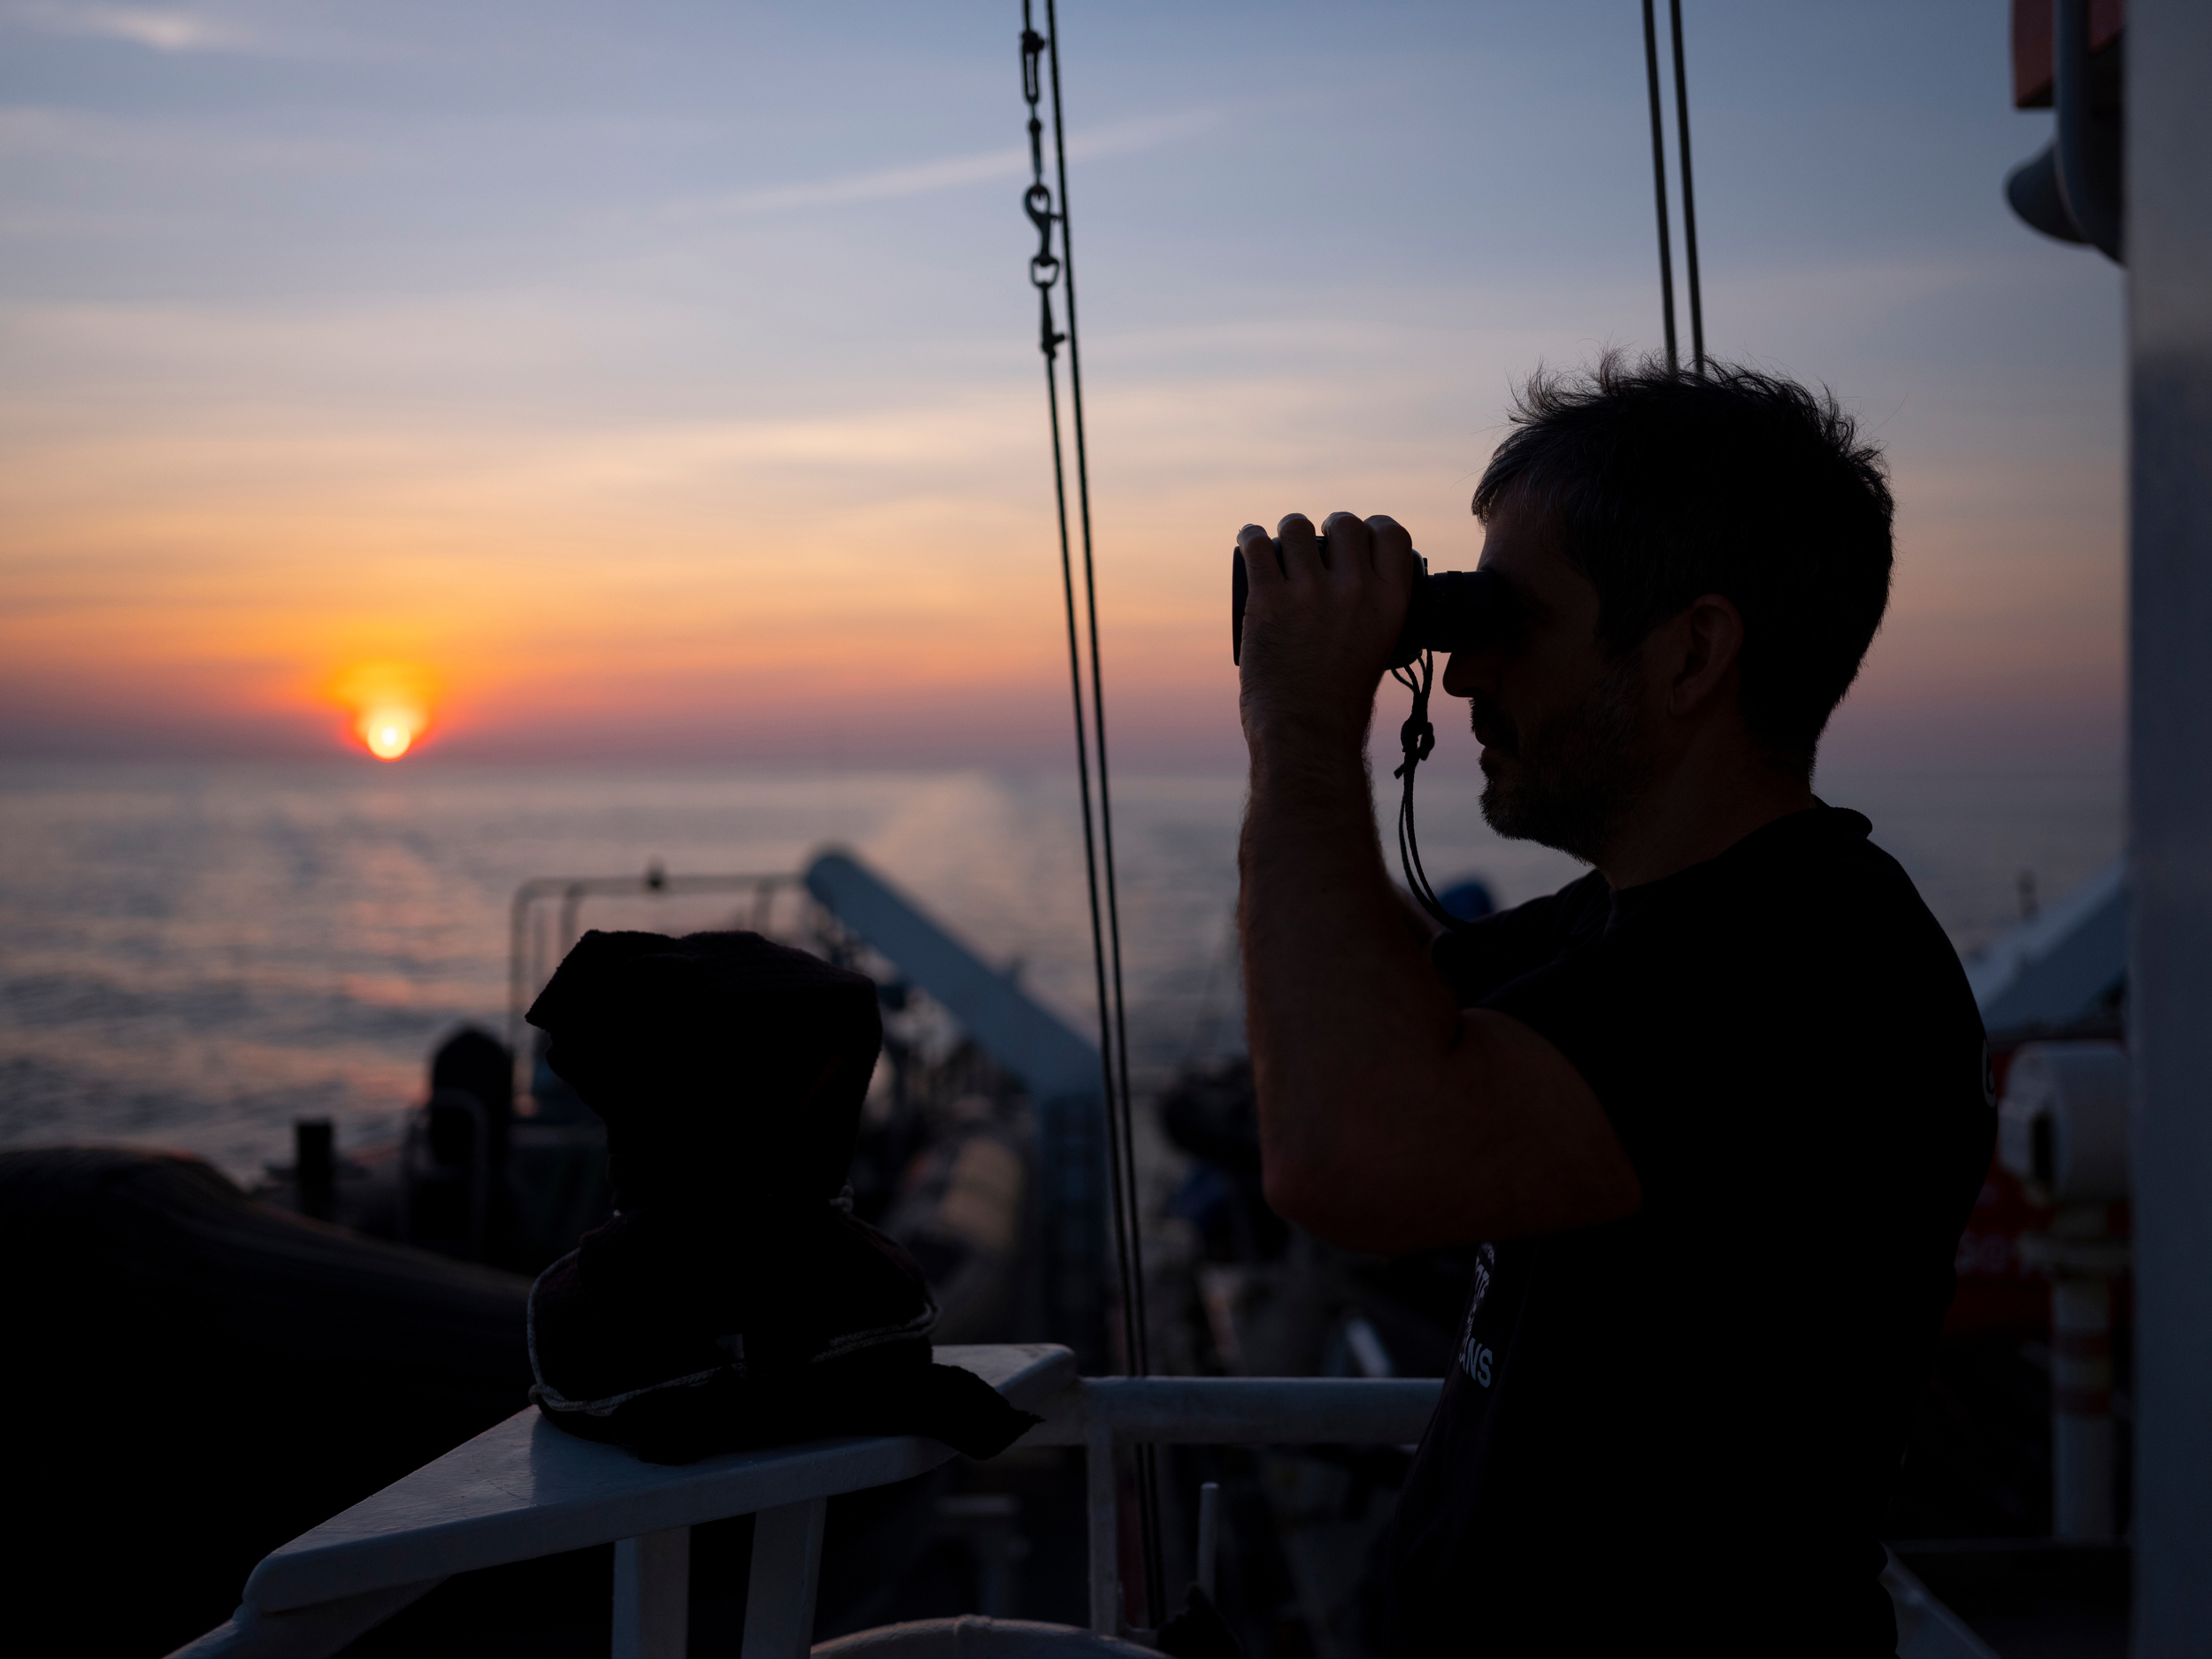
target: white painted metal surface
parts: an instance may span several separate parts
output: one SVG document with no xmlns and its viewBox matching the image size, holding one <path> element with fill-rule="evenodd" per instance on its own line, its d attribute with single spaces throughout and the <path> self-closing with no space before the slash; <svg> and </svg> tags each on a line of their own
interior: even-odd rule
<svg viewBox="0 0 2212 1659">
<path fill-rule="evenodd" d="M 1123 1623 L 1124 1597 L 1119 1571 L 1118 1477 L 1115 1462 L 1115 1441 L 1110 1426 L 1099 1423 L 1085 1437 L 1090 1628 L 1095 1632 L 1118 1636 Z"/>
<path fill-rule="evenodd" d="M 2053 1534 L 2058 1538 L 2081 1541 L 2109 1541 L 2117 1537 L 2115 1425 L 2110 1410 L 2112 1279 L 2105 1275 L 2062 1273 L 2054 1276 L 2052 1301 L 2053 1485 Z"/>
<path fill-rule="evenodd" d="M 173 1653 L 169 1659 L 315 1659 L 335 1652 L 434 1589 L 442 1579 L 434 1578 L 275 1614 L 265 1614 L 250 1603 L 242 1605 L 229 1620 Z"/>
<path fill-rule="evenodd" d="M 1199 1590 L 1210 1601 L 1216 1601 L 1220 1487 L 1218 1482 L 1208 1481 L 1200 1486 L 1195 1582 Z"/>
<path fill-rule="evenodd" d="M 2078 887 L 1970 956 L 1963 964 L 1986 1028 L 1999 1034 L 2031 1027 L 2060 1028 L 2095 1016 L 2125 977 L 2129 904 L 2124 859 L 2116 859 Z"/>
<path fill-rule="evenodd" d="M 1121 1441 L 1214 1445 L 1411 1444 L 1422 1438 L 1443 1385 L 1436 1379 L 1155 1378 L 1084 1378 L 1056 1399 L 1046 1423 L 1026 1436 L 1023 1444 L 1087 1444 L 1094 1429 L 1102 1427 Z"/>
<path fill-rule="evenodd" d="M 2212 1654 L 2212 6 L 2200 0 L 2130 0 L 2126 42 L 2130 396 L 2130 886 L 2132 895 L 2129 1026 L 2134 1071 L 2137 1337 L 2133 1644 L 2142 1659 Z"/>
<path fill-rule="evenodd" d="M 1998 1659 L 1998 1655 L 1952 1612 L 1937 1599 L 1892 1555 L 1881 1579 L 1891 1598 L 1899 1627 L 1897 1659 Z"/>
<path fill-rule="evenodd" d="M 804 1659 L 811 1646 L 818 1588 L 820 1556 L 826 1517 L 827 1497 L 816 1498 L 761 1513 L 756 1517 L 741 1659 Z"/>
<path fill-rule="evenodd" d="M 282 1547 L 257 1565 L 244 1599 L 265 1613 L 311 1605 L 344 1596 L 895 1482 L 935 1467 L 954 1455 L 940 1442 L 918 1437 L 859 1438 L 721 1455 L 676 1468 L 643 1463 L 619 1447 L 581 1440 L 554 1426 L 531 1408 Z M 1072 1376 L 1072 1360 L 1063 1348 L 1035 1346 L 940 1349 L 940 1360 L 976 1371 L 1018 1403 L 1030 1406 L 1056 1394 Z"/>
<path fill-rule="evenodd" d="M 1157 1659 L 1155 1650 L 1068 1626 L 972 1617 L 910 1622 L 861 1632 L 820 1645 L 812 1651 L 817 1659 L 1075 1659 L 1086 1654 L 1102 1659 Z"/>
<path fill-rule="evenodd" d="M 253 1573 L 240 1615 L 173 1659 L 322 1659 L 457 1571 L 611 1541 L 616 1542 L 615 1659 L 674 1659 L 685 1651 L 690 1526 L 727 1515 L 757 1513 L 741 1659 L 806 1659 L 813 1623 L 827 1497 L 909 1477 L 953 1455 L 936 1441 L 895 1438 L 824 1441 L 672 1467 L 641 1463 L 620 1448 L 577 1440 L 523 1413 L 270 1555 Z M 1092 1631 L 987 1619 L 940 1620 L 864 1633 L 812 1651 L 902 1659 L 1028 1659 L 1028 1655 L 1141 1653 L 1124 1641 L 1116 1452 L 1125 1442 L 1206 1444 L 1402 1444 L 1419 1439 L 1442 1386 L 1439 1380 L 1397 1379 L 1077 1379 L 1065 1348 L 1031 1346 L 939 1349 L 939 1357 L 984 1375 L 1016 1402 L 1047 1417 L 1023 1443 L 1085 1448 L 1089 1490 Z M 1906 1635 L 1904 1659 L 1987 1659 L 1962 1625 L 1897 1568 L 1889 1580 Z"/>
<path fill-rule="evenodd" d="M 619 1448 L 576 1440 L 526 1410 L 272 1553 L 253 1571 L 239 1616 L 187 1650 L 196 1659 L 319 1659 L 457 1572 L 613 1541 L 618 1545 L 616 1659 L 660 1659 L 683 1652 L 689 1527 L 733 1514 L 757 1513 L 751 1584 L 769 1593 L 749 1596 L 742 1659 L 798 1659 L 810 1637 L 826 1497 L 920 1474 L 953 1455 L 941 1443 L 917 1438 L 853 1439 L 732 1455 L 675 1467 L 643 1463 Z M 1033 1345 L 938 1349 L 939 1360 L 975 1371 L 1015 1402 L 1048 1417 L 1025 1443 L 1085 1446 L 1089 1476 L 1093 1628 L 1118 1636 L 1122 1606 L 1115 1449 L 1120 1443 L 1409 1443 L 1422 1433 L 1441 1384 L 1417 1379 L 1077 1379 L 1066 1348 Z"/>
<path fill-rule="evenodd" d="M 619 1447 L 581 1440 L 555 1427 L 530 1408 L 272 1553 L 250 1574 L 238 1615 L 181 1652 L 203 1659 L 319 1659 L 424 1594 L 451 1573 L 673 1531 L 730 1516 L 783 1509 L 922 1474 L 955 1455 L 941 1442 L 919 1437 L 856 1438 L 733 1454 L 676 1467 L 644 1463 Z M 938 1348 L 939 1361 L 973 1370 L 1019 1406 L 1035 1410 L 1074 1379 L 1074 1358 L 1065 1348 L 1046 1345 Z M 636 1557 L 640 1588 L 633 1604 L 640 1620 L 665 1620 L 669 1579 L 666 1555 Z M 649 1640 L 642 1629 L 618 1641 Z"/>
<path fill-rule="evenodd" d="M 1056 1398 L 1043 1424 L 1025 1437 L 1025 1445 L 1081 1445 L 1087 1449 L 1090 1628 L 1102 1635 L 1125 1634 L 1115 1450 L 1122 1444 L 1408 1444 L 1422 1437 L 1441 1390 L 1441 1380 L 1396 1379 L 1101 1378 L 1078 1379 Z"/>
<path fill-rule="evenodd" d="M 612 1659 L 687 1659 L 690 1550 L 690 1529 L 682 1527 L 616 1541 L 613 1564 Z"/>
<path fill-rule="evenodd" d="M 2024 1044 L 2009 1066 L 1999 1113 L 1999 1160 L 2039 1202 L 2062 1206 L 2102 1204 L 2126 1199 L 2130 1182 L 2129 1102 L 2130 1063 L 2123 1045 L 2107 1041 Z"/>
</svg>

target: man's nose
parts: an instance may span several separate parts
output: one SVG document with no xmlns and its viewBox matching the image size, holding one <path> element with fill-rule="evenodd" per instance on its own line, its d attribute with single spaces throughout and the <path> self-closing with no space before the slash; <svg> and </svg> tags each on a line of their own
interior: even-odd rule
<svg viewBox="0 0 2212 1659">
<path fill-rule="evenodd" d="M 1494 694 L 1498 688 L 1499 654 L 1494 649 L 1479 648 L 1453 652 L 1448 659 L 1442 680 L 1442 688 L 1448 695 L 1465 697 L 1479 694 Z"/>
</svg>

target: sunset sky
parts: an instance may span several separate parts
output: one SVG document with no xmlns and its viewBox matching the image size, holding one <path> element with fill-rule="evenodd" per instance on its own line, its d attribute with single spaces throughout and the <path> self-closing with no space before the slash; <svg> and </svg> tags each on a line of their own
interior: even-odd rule
<svg viewBox="0 0 2212 1659">
<path fill-rule="evenodd" d="M 0 14 L 0 754 L 291 756 L 360 751 L 363 687 L 420 705 L 425 759 L 600 757 L 1003 762 L 1057 757 L 1067 721 L 1048 454 L 1024 218 L 1017 0 L 583 4 L 549 0 L 138 5 L 28 0 Z M 1391 511 L 1439 566 L 1471 562 L 1480 537 L 1466 510 L 1515 374 L 1659 338 L 1640 30 L 1634 0 L 1408 5 L 1064 2 L 1063 43 L 1110 703 L 1125 764 L 1211 766 L 1238 754 L 1225 612 L 1226 552 L 1238 525 L 1294 510 Z M 2116 752 L 2122 679 L 2122 285 L 2113 266 L 2014 222 L 2001 180 L 2048 137 L 2049 115 L 2010 110 L 2004 4 L 1686 4 L 1709 341 L 1714 351 L 1830 384 L 1889 449 L 1901 512 L 1896 601 L 1832 748 L 1867 764 L 2087 764 Z"/>
</svg>

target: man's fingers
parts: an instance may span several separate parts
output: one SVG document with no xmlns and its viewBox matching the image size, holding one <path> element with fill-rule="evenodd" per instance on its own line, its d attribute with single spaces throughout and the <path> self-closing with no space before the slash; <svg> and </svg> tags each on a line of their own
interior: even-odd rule
<svg viewBox="0 0 2212 1659">
<path fill-rule="evenodd" d="M 1392 564 L 1412 568 L 1414 555 L 1410 534 L 1388 515 L 1375 515 L 1364 522 L 1371 539 L 1375 566 L 1379 571 L 1390 569 Z"/>
<path fill-rule="evenodd" d="M 1326 572 L 1340 581 L 1363 572 L 1394 576 L 1415 566 L 1410 534 L 1386 514 L 1363 519 L 1344 511 L 1329 514 L 1318 533 L 1307 515 L 1293 512 L 1280 520 L 1273 541 L 1263 526 L 1248 524 L 1240 528 L 1236 541 L 1246 560 L 1249 580 L 1256 583 Z M 1279 544 L 1279 560 L 1271 551 Z"/>
<path fill-rule="evenodd" d="M 1366 526 L 1353 514 L 1340 511 L 1330 514 L 1324 521 L 1324 531 L 1332 557 L 1330 563 L 1333 569 L 1348 574 L 1356 570 L 1373 568 L 1373 552 Z"/>
<path fill-rule="evenodd" d="M 1237 546 L 1244 559 L 1248 581 L 1255 585 L 1279 580 L 1283 573 L 1272 550 L 1272 541 L 1268 532 L 1259 525 L 1247 524 L 1238 533 Z"/>
</svg>

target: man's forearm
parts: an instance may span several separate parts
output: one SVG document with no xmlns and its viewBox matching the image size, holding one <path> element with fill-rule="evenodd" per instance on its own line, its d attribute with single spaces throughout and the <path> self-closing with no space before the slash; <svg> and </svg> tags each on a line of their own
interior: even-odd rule
<svg viewBox="0 0 2212 1659">
<path fill-rule="evenodd" d="M 1248 716 L 1252 762 L 1250 794 L 1240 848 L 1240 923 L 1249 1027 L 1268 1189 L 1278 1207 L 1294 1213 L 1325 1183 L 1361 1180 L 1361 1153 L 1393 1138 L 1384 1118 L 1416 1081 L 1409 1073 L 1433 1067 L 1455 1035 L 1455 1011 L 1408 930 L 1378 842 L 1363 733 L 1286 729 Z"/>
</svg>

